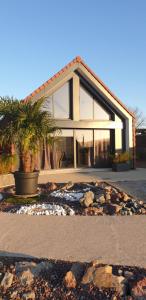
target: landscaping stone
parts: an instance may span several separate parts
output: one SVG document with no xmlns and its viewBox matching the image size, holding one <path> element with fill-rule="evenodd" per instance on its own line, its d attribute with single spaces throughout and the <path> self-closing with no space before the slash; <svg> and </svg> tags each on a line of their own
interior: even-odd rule
<svg viewBox="0 0 146 300">
<path fill-rule="evenodd" d="M 105 213 L 111 215 L 117 214 L 121 211 L 122 207 L 120 205 L 112 204 L 106 204 L 106 205 L 103 210 L 104 212 Z"/>
<path fill-rule="evenodd" d="M 4 194 L 0 193 L 0 201 L 4 200 L 3 199 L 3 195 Z"/>
<path fill-rule="evenodd" d="M 103 209 L 101 206 L 100 208 L 94 207 L 89 207 L 85 209 L 85 214 L 88 215 L 102 215 L 103 213 Z"/>
<path fill-rule="evenodd" d="M 82 265 L 78 263 L 74 263 L 72 266 L 71 270 L 67 272 L 64 279 L 64 283 L 67 288 L 76 288 L 77 285 L 81 279 L 83 275 L 84 269 L 83 265 Z"/>
<path fill-rule="evenodd" d="M 11 295 L 11 299 L 17 300 L 17 298 L 18 290 L 14 290 Z"/>
<path fill-rule="evenodd" d="M 120 191 L 119 189 L 109 185 L 104 182 L 95 182 L 87 183 L 74 183 L 70 182 L 63 184 L 65 185 L 55 183 L 39 186 L 39 190 L 40 190 L 38 199 L 35 200 L 35 204 L 28 204 L 27 202 L 22 205 L 19 198 L 17 206 L 17 199 L 10 198 L 10 204 L 8 201 L 7 197 L 7 193 L 5 189 L 0 192 L 5 194 L 6 196 L 0 203 L 0 211 L 22 214 L 37 215 L 44 215 L 51 216 L 49 215 L 66 216 L 83 215 L 96 216 L 105 214 L 108 215 L 119 215 L 124 216 L 139 215 L 141 214 L 146 215 L 146 204 L 142 201 L 137 200 L 132 198 L 124 192 Z"/>
<path fill-rule="evenodd" d="M 67 190 L 73 187 L 74 184 L 70 181 L 71 182 L 66 183 L 61 189 L 63 190 Z"/>
<path fill-rule="evenodd" d="M 85 207 L 89 207 L 93 202 L 94 197 L 94 193 L 91 191 L 89 191 L 85 193 L 83 198 L 80 199 L 80 204 Z"/>
<path fill-rule="evenodd" d="M 37 265 L 36 263 L 31 261 L 32 262 L 25 261 L 21 261 L 23 262 L 16 262 L 15 266 L 15 270 L 17 275 L 22 272 L 25 271 L 27 271 L 29 268 L 29 270 L 33 270 Z"/>
<path fill-rule="evenodd" d="M 146 298 L 146 277 L 145 277 L 141 279 L 136 282 L 133 287 L 131 291 L 131 293 L 132 299 L 137 300 L 145 300 Z"/>
<path fill-rule="evenodd" d="M 12 284 L 14 275 L 12 273 L 6 272 L 1 282 L 0 286 L 4 288 L 5 289 L 9 288 Z"/>
<path fill-rule="evenodd" d="M 125 193 L 123 193 L 123 201 L 126 202 L 131 198 Z"/>
<path fill-rule="evenodd" d="M 91 283 L 100 289 L 104 288 L 109 289 L 115 289 L 117 293 L 119 293 L 121 296 L 124 295 L 125 291 L 125 287 L 124 282 L 125 278 L 122 276 L 116 276 L 112 274 L 112 267 L 110 266 L 101 267 L 97 268 L 93 266 L 88 268 L 86 273 L 85 274 L 82 279 L 82 284 L 87 284 Z"/>
<path fill-rule="evenodd" d="M 54 183 L 52 182 L 48 188 L 49 191 L 53 191 L 57 189 L 58 188 L 56 183 Z"/>
<path fill-rule="evenodd" d="M 8 257 L 3 259 L 3 267 L 2 271 L 3 275 L 3 279 L 8 273 L 13 275 L 13 279 L 10 286 L 5 288 L 0 285 L 0 300 L 33 300 L 58 299 L 65 300 L 69 299 L 76 300 L 98 299 L 103 300 L 107 299 L 116 300 L 142 300 L 146 299 L 146 269 L 135 267 L 103 265 L 102 257 L 90 263 L 75 263 L 53 260 L 37 260 L 37 259 L 30 261 L 17 258 Z M 20 278 L 24 273 L 23 279 L 26 280 L 21 282 Z M 29 271 L 32 272 L 31 276 L 25 273 Z M 34 276 L 34 270 L 38 271 Z M 13 274 L 9 271 L 13 269 Z"/>
<path fill-rule="evenodd" d="M 32 290 L 31 292 L 24 293 L 22 296 L 22 300 L 35 300 L 35 294 Z"/>
<path fill-rule="evenodd" d="M 21 273 L 19 273 L 18 277 L 22 285 L 27 285 L 29 286 L 33 284 L 34 280 L 34 276 L 31 270 L 29 269 L 27 270 L 26 270 Z"/>
<path fill-rule="evenodd" d="M 96 195 L 95 197 L 95 201 L 101 203 L 99 204 L 104 204 L 106 200 L 105 201 L 105 197 L 104 194 L 99 194 L 101 195 Z"/>
<path fill-rule="evenodd" d="M 111 195 L 108 191 L 105 195 L 105 201 L 109 203 L 111 199 Z"/>
<path fill-rule="evenodd" d="M 38 276 L 43 272 L 48 272 L 48 273 L 52 272 L 53 268 L 53 264 L 50 262 L 44 261 L 42 262 L 41 262 L 35 266 L 32 270 L 34 276 Z"/>
<path fill-rule="evenodd" d="M 112 187 L 107 185 L 106 187 L 105 185 L 105 191 L 110 193 L 112 189 Z"/>
</svg>

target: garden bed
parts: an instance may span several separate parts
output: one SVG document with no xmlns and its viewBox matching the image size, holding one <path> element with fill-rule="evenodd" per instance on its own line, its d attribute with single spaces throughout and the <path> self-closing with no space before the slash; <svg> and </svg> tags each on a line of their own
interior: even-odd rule
<svg viewBox="0 0 146 300">
<path fill-rule="evenodd" d="M 36 215 L 54 215 L 63 216 L 70 215 L 68 216 L 81 215 L 85 216 L 88 215 L 94 216 L 111 215 L 119 215 L 123 216 L 128 215 L 130 216 L 134 214 L 139 215 L 146 215 L 146 205 L 143 201 L 139 201 L 136 199 L 115 187 L 108 184 L 107 182 L 100 182 L 82 183 L 76 183 L 74 184 L 71 182 L 65 184 L 61 184 L 51 183 L 40 185 L 38 189 L 38 196 L 31 198 L 14 197 L 15 191 L 13 187 L 1 190 L 0 197 L 0 211 L 5 212 L 21 214 Z"/>
<path fill-rule="evenodd" d="M 94 261 L 90 263 L 70 262 L 50 260 L 30 259 L 25 258 L 0 257 L 0 295 L 2 299 L 13 300 L 29 300 L 27 299 L 36 300 L 71 300 L 93 300 L 97 299 L 102 300 L 111 299 L 116 300 L 125 299 L 129 300 L 136 299 L 145 299 L 146 295 L 146 269 L 136 267 L 108 265 L 104 265 L 99 261 Z"/>
</svg>

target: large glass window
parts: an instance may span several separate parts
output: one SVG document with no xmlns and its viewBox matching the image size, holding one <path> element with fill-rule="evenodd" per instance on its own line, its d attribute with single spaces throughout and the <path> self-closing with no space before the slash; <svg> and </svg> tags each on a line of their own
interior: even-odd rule
<svg viewBox="0 0 146 300">
<path fill-rule="evenodd" d="M 82 120 L 87 119 L 92 120 L 93 118 L 93 99 L 91 95 L 81 86 L 80 87 L 80 119 Z"/>
<path fill-rule="evenodd" d="M 69 118 L 69 108 L 70 104 L 69 97 L 69 82 L 67 82 L 59 89 L 53 94 L 54 112 L 54 118 L 59 119 L 65 119 Z"/>
<path fill-rule="evenodd" d="M 104 110 L 98 102 L 94 99 L 93 101 L 94 111 L 94 120 L 109 120 L 110 118 L 109 114 Z"/>
<path fill-rule="evenodd" d="M 77 166 L 80 167 L 89 167 L 93 165 L 94 158 L 92 157 L 94 156 L 93 149 L 93 130 L 76 130 L 76 148 L 77 162 Z"/>
<path fill-rule="evenodd" d="M 83 120 L 108 120 L 110 119 L 110 115 L 106 111 L 98 102 L 84 87 L 80 86 L 80 119 Z"/>
<path fill-rule="evenodd" d="M 110 130 L 94 130 L 94 142 L 95 160 L 95 166 L 98 167 L 108 167 L 110 164 Z"/>
<path fill-rule="evenodd" d="M 69 119 L 70 115 L 70 82 L 66 82 L 63 86 L 56 91 L 53 95 L 47 97 L 43 106 L 43 109 L 49 111 L 55 119 Z"/>
</svg>

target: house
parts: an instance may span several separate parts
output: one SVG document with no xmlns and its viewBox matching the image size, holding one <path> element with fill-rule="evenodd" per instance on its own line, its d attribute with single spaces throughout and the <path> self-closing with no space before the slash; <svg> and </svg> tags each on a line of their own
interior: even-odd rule
<svg viewBox="0 0 146 300">
<path fill-rule="evenodd" d="M 39 162 L 42 169 L 56 168 L 69 168 L 94 167 L 99 168 L 106 167 L 110 167 L 111 163 L 111 155 L 119 152 L 130 151 L 132 156 L 133 166 L 134 168 L 135 148 L 135 138 L 134 117 L 130 111 L 126 107 L 93 72 L 80 57 L 76 57 L 60 71 L 33 92 L 29 96 L 25 98 L 25 101 L 36 101 L 44 95 L 46 98 L 44 108 L 51 112 L 56 122 L 57 127 L 61 129 L 59 136 L 55 140 L 51 148 L 44 144 L 40 150 Z"/>
</svg>

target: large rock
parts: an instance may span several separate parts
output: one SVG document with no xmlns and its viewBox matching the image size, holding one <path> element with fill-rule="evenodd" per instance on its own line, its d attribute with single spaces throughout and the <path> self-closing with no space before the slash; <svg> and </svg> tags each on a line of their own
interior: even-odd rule
<svg viewBox="0 0 146 300">
<path fill-rule="evenodd" d="M 15 265 L 16 271 L 16 275 L 19 276 L 20 274 L 21 273 L 25 271 L 30 271 L 33 275 L 33 276 L 37 277 L 38 276 L 43 272 L 51 272 L 53 268 L 53 264 L 51 262 L 47 261 L 43 261 L 39 263 L 38 264 L 34 262 L 29 262 L 25 261 L 23 262 L 17 262 Z"/>
<path fill-rule="evenodd" d="M 100 273 L 101 274 L 108 274 L 106 273 L 111 274 L 112 272 L 112 267 L 107 265 L 107 266 L 102 267 L 98 268 L 96 268 L 97 264 L 95 266 L 95 264 L 93 265 L 92 263 L 92 266 L 88 268 L 82 279 L 82 284 L 88 284 L 92 282 L 93 282 L 95 273 L 96 271 Z"/>
<path fill-rule="evenodd" d="M 32 271 L 34 275 L 34 276 L 38 276 L 43 272 L 51 273 L 53 269 L 53 264 L 51 262 L 45 261 L 43 261 L 41 262 L 35 266 L 32 270 Z"/>
<path fill-rule="evenodd" d="M 83 198 L 80 199 L 80 204 L 85 207 L 89 207 L 92 203 L 93 204 L 94 197 L 94 193 L 91 191 L 89 191 L 85 193 Z"/>
<path fill-rule="evenodd" d="M 66 273 L 65 277 L 64 278 L 64 283 L 67 288 L 76 288 L 77 285 L 81 279 L 83 275 L 84 269 L 83 265 L 78 263 L 74 263 L 72 266 L 70 271 Z"/>
<path fill-rule="evenodd" d="M 48 188 L 49 191 L 53 191 L 57 189 L 58 188 L 56 183 L 54 183 L 52 182 Z"/>
<path fill-rule="evenodd" d="M 22 285 L 32 286 L 31 285 L 33 284 L 34 280 L 34 276 L 31 270 L 29 269 L 25 271 L 24 271 L 18 275 L 18 277 Z"/>
<path fill-rule="evenodd" d="M 93 266 L 88 268 L 86 273 L 85 274 L 82 279 L 82 284 L 87 284 L 91 283 L 100 289 L 105 288 L 110 289 L 114 289 L 120 296 L 124 295 L 125 291 L 125 287 L 124 282 L 125 278 L 122 276 L 116 276 L 112 274 L 112 267 L 110 266 L 101 267 L 97 268 Z"/>
<path fill-rule="evenodd" d="M 12 284 L 14 275 L 12 273 L 6 272 L 1 282 L 0 286 L 4 288 L 5 289 L 9 288 Z"/>
<path fill-rule="evenodd" d="M 38 264 L 32 261 L 31 262 L 27 261 L 23 261 L 21 262 L 16 262 L 15 265 L 16 275 L 21 272 L 28 270 L 28 269 L 33 270 L 37 265 Z"/>
<path fill-rule="evenodd" d="M 144 277 L 144 278 L 137 281 L 134 285 L 131 291 L 132 299 L 137 300 L 145 300 L 146 298 L 146 277 Z"/>
</svg>

